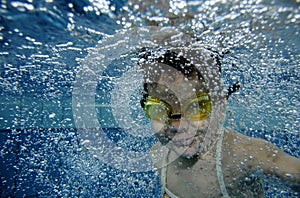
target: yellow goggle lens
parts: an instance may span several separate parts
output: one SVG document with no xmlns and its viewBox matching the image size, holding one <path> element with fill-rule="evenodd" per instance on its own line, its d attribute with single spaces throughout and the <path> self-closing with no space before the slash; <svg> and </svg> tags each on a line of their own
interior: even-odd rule
<svg viewBox="0 0 300 198">
<path fill-rule="evenodd" d="M 145 105 L 146 116 L 151 119 L 154 120 L 163 122 L 167 122 L 172 111 L 172 108 L 166 103 L 162 101 L 157 98 L 153 97 L 148 97 L 150 98 L 147 98 Z"/>
<path fill-rule="evenodd" d="M 210 97 L 207 93 L 199 93 L 201 94 L 197 94 L 197 97 L 191 99 L 184 103 L 183 107 L 183 111 L 182 113 L 185 118 L 190 120 L 193 121 L 200 121 L 208 117 L 209 115 L 212 111 L 212 105 Z M 172 107 L 167 103 L 155 97 L 150 96 L 146 100 L 145 106 L 144 110 L 146 111 L 146 116 L 151 119 L 154 120 L 162 122 L 167 122 L 171 119 L 173 112 L 174 114 Z"/>
<path fill-rule="evenodd" d="M 209 115 L 212 111 L 212 103 L 210 97 L 207 93 L 200 93 L 202 94 L 197 94 L 197 97 L 193 99 L 188 100 L 185 104 L 184 102 L 183 108 L 184 116 L 193 121 L 199 121 L 204 119 L 209 116 Z"/>
</svg>

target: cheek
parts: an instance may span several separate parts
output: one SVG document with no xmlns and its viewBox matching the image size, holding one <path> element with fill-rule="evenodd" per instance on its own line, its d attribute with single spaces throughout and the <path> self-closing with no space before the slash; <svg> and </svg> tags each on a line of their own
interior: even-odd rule
<svg viewBox="0 0 300 198">
<path fill-rule="evenodd" d="M 199 129 L 207 128 L 209 125 L 209 119 L 204 119 L 206 120 L 198 121 L 191 121 L 190 124 L 191 127 Z"/>
<path fill-rule="evenodd" d="M 163 123 L 155 121 L 152 121 L 152 126 L 155 133 L 161 131 L 163 129 L 164 125 Z"/>
</svg>

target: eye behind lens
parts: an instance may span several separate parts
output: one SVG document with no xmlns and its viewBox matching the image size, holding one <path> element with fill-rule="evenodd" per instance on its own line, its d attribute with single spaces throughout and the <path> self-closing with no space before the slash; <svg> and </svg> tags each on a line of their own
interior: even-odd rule
<svg viewBox="0 0 300 198">
<path fill-rule="evenodd" d="M 206 119 L 205 118 L 211 113 L 212 109 L 212 105 L 210 97 L 208 93 L 198 93 L 196 98 L 193 98 L 186 101 L 183 106 L 183 112 L 186 118 L 187 117 L 189 119 L 194 121 Z"/>
<path fill-rule="evenodd" d="M 146 116 L 151 119 L 157 121 L 162 122 L 164 123 L 169 121 L 169 118 L 172 113 L 172 109 L 170 105 L 169 105 L 163 101 L 155 97 L 151 97 L 151 96 L 146 99 L 145 106 L 144 110 L 146 111 Z"/>
</svg>

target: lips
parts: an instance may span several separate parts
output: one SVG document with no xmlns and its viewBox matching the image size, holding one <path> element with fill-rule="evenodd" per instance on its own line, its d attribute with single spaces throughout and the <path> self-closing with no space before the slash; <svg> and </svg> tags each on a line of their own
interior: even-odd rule
<svg viewBox="0 0 300 198">
<path fill-rule="evenodd" d="M 174 138 L 172 139 L 172 143 L 178 147 L 182 147 L 191 145 L 194 141 L 195 136 L 191 136 L 193 137 L 183 138 Z"/>
</svg>

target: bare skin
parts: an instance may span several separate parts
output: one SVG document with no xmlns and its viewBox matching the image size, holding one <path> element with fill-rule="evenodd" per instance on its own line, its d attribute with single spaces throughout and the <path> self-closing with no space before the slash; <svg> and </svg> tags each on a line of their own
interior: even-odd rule
<svg viewBox="0 0 300 198">
<path fill-rule="evenodd" d="M 153 146 L 152 155 L 157 158 L 159 156 L 155 163 L 161 172 L 164 165 L 162 160 L 167 159 L 166 176 L 166 187 L 174 194 L 178 197 L 222 197 L 222 193 L 219 186 L 219 182 L 217 178 L 216 163 L 216 150 L 217 140 L 214 141 L 208 151 L 201 153 L 198 152 L 201 147 L 202 134 L 196 133 L 197 129 L 205 130 L 209 125 L 209 118 L 199 121 L 188 122 L 183 118 L 179 120 L 173 120 L 172 124 L 167 124 L 152 120 L 153 128 L 155 133 L 169 135 L 169 131 L 165 130 L 166 125 L 178 129 L 177 134 L 172 134 L 172 142 L 166 145 L 167 149 L 159 143 Z M 262 192 L 258 192 L 257 194 L 240 189 L 240 181 L 245 179 L 245 175 L 250 171 L 257 171 L 262 170 L 264 174 L 272 174 L 291 182 L 298 184 L 300 183 L 300 160 L 285 153 L 274 145 L 262 139 L 252 138 L 230 130 L 225 130 L 222 145 L 222 170 L 224 178 L 224 182 L 229 195 L 232 197 L 244 197 L 263 196 Z M 180 106 L 177 100 L 172 99 L 171 95 L 163 93 L 169 90 L 164 87 L 159 85 L 149 89 L 149 95 L 157 97 L 164 101 L 168 101 L 173 108 L 175 112 L 180 112 Z M 174 86 L 171 86 L 172 91 L 177 93 L 177 96 L 186 100 L 194 94 L 183 90 L 185 86 L 178 86 L 182 83 L 186 83 L 186 91 L 191 86 L 197 86 L 197 79 L 187 84 L 185 78 L 176 76 L 176 80 L 172 81 Z M 159 82 L 161 84 L 167 83 Z"/>
<path fill-rule="evenodd" d="M 300 160 L 281 151 L 278 147 L 266 141 L 261 139 L 248 137 L 239 133 L 233 131 L 229 131 L 231 132 L 225 133 L 223 145 L 223 155 L 222 166 L 225 179 L 225 183 L 234 185 L 233 179 L 237 179 L 243 175 L 243 174 L 252 170 L 263 170 L 263 174 L 271 174 L 293 183 L 300 184 Z"/>
<path fill-rule="evenodd" d="M 277 147 L 261 139 L 247 137 L 239 133 L 232 131 L 226 131 L 224 135 L 222 150 L 223 154 L 222 165 L 224 180 L 229 195 L 238 191 L 237 186 L 239 179 L 243 178 L 248 171 L 262 169 L 264 174 L 272 174 L 291 182 L 299 184 L 300 178 L 300 160 L 283 152 Z M 167 166 L 167 188 L 172 192 L 179 197 L 200 197 L 204 196 L 209 197 L 222 197 L 217 178 L 216 164 L 216 152 L 215 146 L 210 150 L 201 156 L 192 159 L 181 157 L 178 158 Z M 168 154 L 172 159 L 172 155 L 177 155 L 173 150 Z M 238 192 L 237 193 L 239 197 L 246 197 L 250 194 L 243 196 Z M 158 167 L 162 167 L 162 160 L 157 165 Z M 161 146 L 159 143 L 153 148 Z"/>
</svg>

